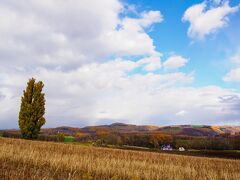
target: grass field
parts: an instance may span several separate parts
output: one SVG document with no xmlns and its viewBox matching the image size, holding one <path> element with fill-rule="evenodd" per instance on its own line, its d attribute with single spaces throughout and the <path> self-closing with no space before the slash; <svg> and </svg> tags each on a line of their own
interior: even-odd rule
<svg viewBox="0 0 240 180">
<path fill-rule="evenodd" d="M 207 179 L 212 180 L 225 179 L 229 180 L 240 179 L 240 160 L 232 160 L 213 158 L 209 158 L 185 156 L 160 153 L 125 150 L 91 147 L 77 145 L 58 143 L 35 141 L 29 141 L 17 139 L 0 138 L 0 179 L 12 179 L 16 180 L 21 179 L 116 179 L 171 179 L 181 179 L 188 180 L 197 179 L 202 180 Z"/>
</svg>

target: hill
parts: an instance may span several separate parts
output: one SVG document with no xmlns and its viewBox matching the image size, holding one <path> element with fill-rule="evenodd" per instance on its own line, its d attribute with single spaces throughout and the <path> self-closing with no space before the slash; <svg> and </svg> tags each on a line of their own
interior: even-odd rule
<svg viewBox="0 0 240 180">
<path fill-rule="evenodd" d="M 93 134 L 104 133 L 138 133 L 142 134 L 147 133 L 158 133 L 172 135 L 196 136 L 204 136 L 211 137 L 220 135 L 227 134 L 233 135 L 240 134 L 240 126 L 219 126 L 197 125 L 185 125 L 163 126 L 158 126 L 142 125 L 138 125 L 119 123 L 112 123 L 114 124 L 107 125 L 93 126 L 89 126 L 81 128 L 77 128 L 64 126 L 55 128 L 49 128 L 43 129 L 41 133 L 51 135 L 57 134 L 59 132 L 65 133 L 66 134 L 73 135 L 77 133 Z"/>
</svg>

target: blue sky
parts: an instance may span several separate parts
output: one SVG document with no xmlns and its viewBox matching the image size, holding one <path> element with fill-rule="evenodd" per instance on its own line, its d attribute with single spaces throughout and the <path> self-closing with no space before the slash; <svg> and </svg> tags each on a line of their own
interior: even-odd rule
<svg viewBox="0 0 240 180">
<path fill-rule="evenodd" d="M 187 36 L 187 31 L 189 26 L 189 22 L 183 22 L 182 19 L 183 15 L 187 8 L 196 4 L 203 3 L 203 0 L 179 1 L 175 0 L 165 1 L 156 1 L 152 0 L 148 1 L 140 0 L 131 0 L 125 2 L 135 5 L 137 10 L 146 11 L 145 9 L 161 11 L 164 17 L 163 23 L 154 25 L 154 29 L 148 33 L 154 40 L 154 44 L 157 50 L 164 53 L 165 57 L 172 53 L 179 54 L 190 59 L 188 66 L 183 68 L 184 72 L 195 71 L 196 74 L 194 86 L 217 85 L 228 88 L 240 88 L 239 83 L 228 83 L 223 81 L 223 77 L 228 71 L 230 66 L 228 61 L 232 54 L 233 54 L 239 50 L 240 42 L 240 34 L 239 36 L 240 28 L 240 13 L 237 12 L 229 16 L 229 20 L 227 26 L 217 30 L 216 32 L 207 36 L 202 40 L 198 40 L 192 39 Z M 236 6 L 239 4 L 239 0 L 229 1 L 230 6 Z"/>
<path fill-rule="evenodd" d="M 240 16 L 240 0 L 200 0 L 196 1 L 184 0 L 102 0 L 100 4 L 98 0 L 73 0 L 69 1 L 47 0 L 31 0 L 27 1 L 3 0 L 0 4 L 0 118 L 0 128 L 18 128 L 18 114 L 22 92 L 29 78 L 33 77 L 44 82 L 44 91 L 46 95 L 46 127 L 53 127 L 65 125 L 72 126 L 82 126 L 118 122 L 138 124 L 170 125 L 175 124 L 219 124 L 240 125 Z"/>
</svg>

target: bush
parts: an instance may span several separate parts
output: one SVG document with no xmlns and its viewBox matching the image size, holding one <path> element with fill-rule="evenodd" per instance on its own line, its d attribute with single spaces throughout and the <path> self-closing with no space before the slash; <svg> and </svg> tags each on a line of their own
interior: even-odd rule
<svg viewBox="0 0 240 180">
<path fill-rule="evenodd" d="M 15 138 L 21 138 L 21 134 L 17 132 L 11 132 L 3 131 L 2 133 L 2 137 Z"/>
<path fill-rule="evenodd" d="M 63 133 L 59 133 L 57 134 L 58 140 L 58 141 L 63 142 L 65 138 L 65 134 Z"/>
<path fill-rule="evenodd" d="M 37 139 L 37 140 L 46 141 L 52 141 L 59 142 L 59 140 L 57 136 L 55 135 L 39 135 Z"/>
</svg>

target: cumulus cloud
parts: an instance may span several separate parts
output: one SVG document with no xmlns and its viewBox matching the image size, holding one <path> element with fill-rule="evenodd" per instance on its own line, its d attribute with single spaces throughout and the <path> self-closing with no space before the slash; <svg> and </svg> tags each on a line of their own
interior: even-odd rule
<svg viewBox="0 0 240 180">
<path fill-rule="evenodd" d="M 239 111 L 240 107 L 240 97 L 236 95 L 225 95 L 227 96 L 220 97 L 222 103 L 224 103 L 231 104 L 230 108 L 234 111 Z"/>
<path fill-rule="evenodd" d="M 160 56 L 150 56 L 152 57 L 147 57 L 142 59 L 138 61 L 138 65 L 144 65 L 144 69 L 147 71 L 153 71 L 157 70 L 161 68 L 161 61 Z"/>
<path fill-rule="evenodd" d="M 229 82 L 239 82 L 240 80 L 240 54 L 238 53 L 236 53 L 236 54 L 231 57 L 230 56 L 229 62 L 231 63 L 232 67 L 232 68 L 223 78 L 224 81 Z"/>
<path fill-rule="evenodd" d="M 186 65 L 188 61 L 189 60 L 183 57 L 178 55 L 173 55 L 175 56 L 170 56 L 163 64 L 164 68 L 167 69 L 176 69 L 182 67 Z"/>
<path fill-rule="evenodd" d="M 141 14 L 139 18 L 126 18 L 122 19 L 117 30 L 111 31 L 110 31 L 105 35 L 101 37 L 101 39 L 106 45 L 107 49 L 112 50 L 110 51 L 114 52 L 119 55 L 155 55 L 159 54 L 155 51 L 155 48 L 153 44 L 153 41 L 149 36 L 144 30 L 145 28 L 149 28 L 153 23 L 159 23 L 164 19 L 159 11 L 148 11 L 150 12 L 145 12 Z"/>
<path fill-rule="evenodd" d="M 230 58 L 230 62 L 238 66 L 240 66 L 240 53 L 238 54 L 236 54 Z"/>
<path fill-rule="evenodd" d="M 182 110 L 178 112 L 177 111 L 176 116 L 183 116 L 187 114 L 188 113 L 184 110 Z"/>
<path fill-rule="evenodd" d="M 229 114 L 231 113 L 232 118 L 235 118 L 237 121 L 239 117 L 239 113 L 238 113 L 240 109 L 240 96 L 238 95 L 227 95 L 219 97 L 220 98 L 220 102 L 224 105 L 222 109 L 223 113 L 224 111 L 227 112 Z"/>
<path fill-rule="evenodd" d="M 161 53 L 157 51 L 153 43 L 153 39 L 148 35 L 148 30 L 153 30 L 152 26 L 163 21 L 163 17 L 160 11 L 147 11 L 134 13 L 134 16 L 129 16 L 124 12 L 129 10 L 119 0 L 104 0 L 100 3 L 96 0 L 72 0 L 68 1 L 58 0 L 44 0 L 40 1 L 34 0 L 25 1 L 20 3 L 14 0 L 2 0 L 0 4 L 0 34 L 1 38 L 0 47 L 0 128 L 16 128 L 18 114 L 22 92 L 26 85 L 27 80 L 32 77 L 43 81 L 45 85 L 44 90 L 46 94 L 46 112 L 47 126 L 52 127 L 64 125 L 79 126 L 117 121 L 140 124 L 189 124 L 197 122 L 197 124 L 235 122 L 235 118 L 230 115 L 225 109 L 232 104 L 222 102 L 220 98 L 226 95 L 239 96 L 234 91 L 213 86 L 201 88 L 190 87 L 195 78 L 192 73 L 184 73 L 179 71 L 169 72 L 162 72 Z M 175 56 L 168 59 L 164 64 L 164 68 L 178 68 L 183 66 L 187 63 L 186 59 L 180 56 Z"/>
<path fill-rule="evenodd" d="M 188 36 L 195 39 L 202 39 L 207 35 L 211 34 L 224 27 L 227 26 L 229 20 L 228 16 L 238 11 L 240 6 L 237 6 L 233 7 L 229 6 L 229 1 L 221 2 L 223 1 L 215 1 L 215 5 L 217 4 L 217 6 L 213 6 L 207 4 L 207 1 L 202 2 L 204 3 L 197 4 L 190 7 L 186 10 L 182 18 L 182 21 L 186 22 L 187 20 L 190 24 L 190 25 L 188 29 Z"/>
<path fill-rule="evenodd" d="M 5 97 L 2 93 L 1 91 L 0 93 L 0 101 L 5 98 Z"/>
<path fill-rule="evenodd" d="M 35 0 L 31 0 L 19 3 L 14 0 L 6 1 L 0 1 L 0 35 L 2 38 L 0 44 L 0 93 L 1 91 L 0 119 L 1 127 L 14 124 L 15 128 L 20 98 L 24 85 L 28 78 L 33 76 L 44 81 L 46 85 L 47 103 L 47 115 L 50 120 L 49 125 L 59 125 L 74 122 L 79 125 L 85 123 L 77 123 L 76 120 L 90 119 L 97 119 L 94 113 L 97 100 L 103 100 L 107 93 L 104 90 L 108 88 L 112 89 L 107 96 L 111 96 L 115 89 L 121 88 L 114 81 L 123 83 L 127 83 L 126 74 L 135 68 L 140 66 L 148 71 L 152 71 L 160 67 L 160 53 L 156 51 L 151 38 L 146 32 L 153 24 L 163 22 L 163 17 L 159 11 L 153 11 L 135 12 L 133 18 L 126 15 L 129 10 L 123 3 L 117 0 L 104 0 L 100 3 L 95 0 L 85 0 L 79 1 L 73 0 L 67 1 L 45 0 L 39 1 Z M 120 59 L 124 56 L 139 56 L 143 59 L 141 63 L 128 60 L 124 61 Z M 113 57 L 118 57 L 119 60 L 111 61 Z M 57 120 L 64 120 L 62 123 Z M 65 112 L 63 115 L 59 112 Z M 97 97 L 101 95 L 100 99 Z"/>
<path fill-rule="evenodd" d="M 57 66 L 67 69 L 76 68 L 82 64 L 101 60 L 105 61 L 108 57 L 115 56 L 146 55 L 156 54 L 153 41 L 145 31 L 148 28 L 155 23 L 161 22 L 164 19 L 159 11 L 148 11 L 141 13 L 135 18 L 124 16 L 120 18 L 120 14 L 125 11 L 123 5 L 117 0 L 103 0 L 100 4 L 93 0 L 86 0 L 80 1 L 72 0 L 68 1 L 44 0 L 43 1 L 31 0 L 27 2 L 17 3 L 13 0 L 9 1 L 1 1 L 0 6 L 0 13 L 1 17 L 0 24 L 0 35 L 2 39 L 0 46 L 1 59 L 6 59 L 0 63 L 5 66 L 9 65 L 9 61 L 19 66 L 26 64 L 34 66 L 38 65 L 53 68 Z"/>
<path fill-rule="evenodd" d="M 91 124 L 100 124 L 106 121 L 120 121 L 128 123 L 145 124 L 189 124 L 193 123 L 203 124 L 236 123 L 236 119 L 233 119 L 227 111 L 227 106 L 232 106 L 232 104 L 222 103 L 222 99 L 218 98 L 228 95 L 233 95 L 240 96 L 235 92 L 214 86 L 199 88 L 189 87 L 194 78 L 191 74 L 186 74 L 179 72 L 163 74 L 156 74 L 152 73 L 142 74 L 128 74 L 140 65 L 136 62 L 120 59 L 116 60 L 103 63 L 93 63 L 84 65 L 77 69 L 72 71 L 52 70 L 44 68 L 39 68 L 33 72 L 23 72 L 15 70 L 7 73 L 1 72 L 2 84 L 5 88 L 5 91 L 0 91 L 6 96 L 0 106 L 1 110 L 1 123 L 4 123 L 3 119 L 8 121 L 11 126 L 17 127 L 17 114 L 20 102 L 20 97 L 25 85 L 23 82 L 26 82 L 29 77 L 33 76 L 44 81 L 47 102 L 46 105 L 47 109 L 46 116 L 48 120 L 47 126 L 69 125 L 76 126 Z"/>
<path fill-rule="evenodd" d="M 162 88 L 172 87 L 176 84 L 187 84 L 193 81 L 192 75 L 180 73 L 164 74 L 152 74 L 154 73 L 127 75 L 129 72 L 139 66 L 138 62 L 117 59 L 117 60 L 104 63 L 93 63 L 82 66 L 76 70 L 66 72 L 61 70 L 50 70 L 43 67 L 31 72 L 14 70 L 10 72 L 1 72 L 1 82 L 3 87 L 5 87 L 5 96 L 7 97 L 1 105 L 6 108 L 1 107 L 1 118 L 4 117 L 16 125 L 16 119 L 22 91 L 28 78 L 32 76 L 44 81 L 47 103 L 47 119 L 52 119 L 48 123 L 48 125 L 56 126 L 60 124 L 70 124 L 74 125 L 94 123 L 99 120 L 106 119 L 119 120 L 121 119 L 130 122 L 136 120 L 142 120 L 146 121 L 151 112 L 143 111 L 145 100 L 149 102 L 149 106 L 153 100 L 154 94 Z M 139 112 L 142 116 L 138 116 Z"/>
<path fill-rule="evenodd" d="M 230 73 L 229 71 L 223 79 L 225 81 L 229 82 L 240 81 L 240 68 L 237 68 L 230 70 Z"/>
</svg>

